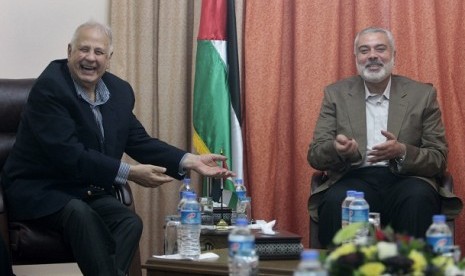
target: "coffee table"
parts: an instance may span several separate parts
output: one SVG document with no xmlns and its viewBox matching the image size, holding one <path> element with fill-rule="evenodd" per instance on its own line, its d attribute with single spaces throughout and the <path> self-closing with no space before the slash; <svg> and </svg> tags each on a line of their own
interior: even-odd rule
<svg viewBox="0 0 465 276">
<path fill-rule="evenodd" d="M 228 265 L 227 248 L 217 249 L 209 251 L 219 255 L 219 259 L 213 260 L 192 261 L 186 260 L 170 260 L 150 257 L 142 267 L 147 270 L 147 276 L 151 276 L 168 275 L 172 276 L 189 275 L 228 275 Z M 259 275 L 292 275 L 295 268 L 297 267 L 299 260 L 259 260 Z"/>
</svg>

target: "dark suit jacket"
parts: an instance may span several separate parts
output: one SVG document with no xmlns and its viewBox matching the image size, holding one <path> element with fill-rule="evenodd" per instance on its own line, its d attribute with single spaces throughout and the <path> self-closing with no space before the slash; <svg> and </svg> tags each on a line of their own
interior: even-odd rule
<svg viewBox="0 0 465 276">
<path fill-rule="evenodd" d="M 390 159 L 389 166 L 392 172 L 402 175 L 418 177 L 424 180 L 437 189 L 443 198 L 443 212 L 450 216 L 454 216 L 458 214 L 462 207 L 461 201 L 447 190 L 438 188 L 435 178 L 443 173 L 446 167 L 448 149 L 445 137 L 445 131 L 441 119 L 441 113 L 436 97 L 436 89 L 431 85 L 422 83 L 400 76 L 392 75 L 391 85 L 387 131 L 393 133 L 399 141 L 407 145 L 406 157 L 399 171 L 395 161 Z M 326 87 L 322 106 L 315 130 L 313 139 L 308 152 L 308 160 L 313 168 L 328 172 L 328 180 L 313 193 L 309 200 L 309 209 L 313 218 L 317 219 L 317 211 L 322 195 L 326 189 L 337 181 L 349 171 L 362 165 L 367 146 L 366 113 L 365 91 L 363 79 L 358 75 L 350 78 L 340 81 Z M 358 156 L 350 160 L 345 160 L 338 155 L 333 145 L 334 140 L 337 134 L 343 134 L 348 137 L 352 137 L 358 142 L 359 150 Z"/>
<path fill-rule="evenodd" d="M 113 184 L 124 152 L 140 163 L 159 165 L 167 168 L 167 174 L 179 179 L 179 162 L 186 152 L 150 137 L 132 112 L 135 100 L 133 91 L 129 83 L 106 71 L 102 78 L 110 92 L 110 98 L 100 109 L 102 114 L 105 139 L 103 139 L 88 103 L 78 97 L 67 66 L 67 60 L 56 60 L 51 63 L 38 78 L 31 91 L 19 128 L 15 145 L 4 166 L 2 181 L 10 217 L 15 220 L 34 219 L 56 212 L 72 198 L 85 198 L 90 185 L 102 187 L 109 193 L 113 193 Z"/>
</svg>

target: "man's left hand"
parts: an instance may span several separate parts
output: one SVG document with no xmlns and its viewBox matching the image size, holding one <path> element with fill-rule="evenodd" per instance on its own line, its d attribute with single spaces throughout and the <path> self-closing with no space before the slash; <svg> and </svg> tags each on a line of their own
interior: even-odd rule
<svg viewBox="0 0 465 276">
<path fill-rule="evenodd" d="M 376 145 L 372 149 L 368 154 L 368 162 L 373 163 L 398 158 L 404 156 L 406 152 L 406 146 L 398 141 L 394 134 L 384 130 L 381 130 L 382 135 L 386 137 L 386 142 Z"/>
<path fill-rule="evenodd" d="M 236 174 L 228 169 L 227 165 L 223 165 L 227 159 L 225 156 L 217 154 L 210 154 L 196 155 L 189 153 L 183 160 L 181 166 L 185 169 L 189 169 L 193 170 L 202 175 L 210 177 L 224 178 L 236 176 L 234 175 Z M 221 166 L 218 165 L 218 162 L 221 162 Z"/>
</svg>

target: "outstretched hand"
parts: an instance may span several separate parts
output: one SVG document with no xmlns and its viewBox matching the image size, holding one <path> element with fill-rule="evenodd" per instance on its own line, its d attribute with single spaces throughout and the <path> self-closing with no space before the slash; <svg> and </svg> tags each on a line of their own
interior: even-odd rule
<svg viewBox="0 0 465 276">
<path fill-rule="evenodd" d="M 210 154 L 196 155 L 188 153 L 183 160 L 181 165 L 183 168 L 193 170 L 202 175 L 210 177 L 225 178 L 235 176 L 235 173 L 231 171 L 227 168 L 227 165 L 223 165 L 227 159 L 225 156 L 217 154 Z M 218 162 L 221 162 L 221 166 L 218 165 Z"/>
<path fill-rule="evenodd" d="M 386 141 L 380 144 L 373 146 L 372 150 L 368 154 L 368 162 L 373 163 L 396 158 L 403 156 L 406 152 L 406 146 L 398 141 L 394 134 L 384 130 L 381 130 L 382 135 L 386 137 Z"/>
<path fill-rule="evenodd" d="M 142 164 L 136 165 L 131 165 L 128 177 L 128 180 L 132 181 L 142 186 L 151 188 L 155 188 L 163 184 L 174 180 L 173 178 L 165 174 L 167 168 L 152 165 Z"/>
</svg>

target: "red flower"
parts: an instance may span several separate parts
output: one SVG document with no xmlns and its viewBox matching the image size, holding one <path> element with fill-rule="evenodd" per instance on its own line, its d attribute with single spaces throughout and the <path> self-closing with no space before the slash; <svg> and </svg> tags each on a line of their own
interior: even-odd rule
<svg viewBox="0 0 465 276">
<path fill-rule="evenodd" d="M 384 232 L 380 229 L 376 228 L 378 229 L 375 229 L 375 236 L 377 241 L 388 241 L 388 239 Z"/>
</svg>

